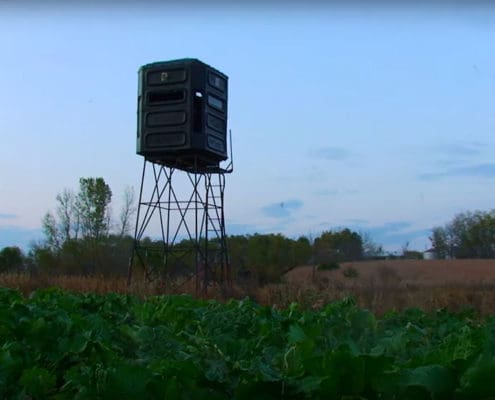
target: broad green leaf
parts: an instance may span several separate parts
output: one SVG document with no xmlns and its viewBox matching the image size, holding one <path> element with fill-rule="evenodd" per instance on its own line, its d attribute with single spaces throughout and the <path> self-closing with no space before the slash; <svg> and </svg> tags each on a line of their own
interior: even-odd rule
<svg viewBox="0 0 495 400">
<path fill-rule="evenodd" d="M 289 344 L 293 344 L 301 342 L 305 340 L 306 339 L 306 335 L 301 327 L 297 324 L 293 324 L 289 326 L 288 340 Z"/>
<path fill-rule="evenodd" d="M 405 379 L 405 386 L 417 386 L 424 389 L 436 398 L 443 398 L 447 399 L 451 397 L 454 388 L 456 383 L 454 378 L 450 370 L 440 365 L 430 365 L 428 366 L 418 367 L 414 369 L 407 371 Z"/>
<path fill-rule="evenodd" d="M 481 355 L 478 359 L 466 372 L 461 378 L 461 387 L 460 392 L 473 398 L 481 399 L 482 398 L 491 398 L 495 397 L 495 359 L 490 356 Z"/>
<path fill-rule="evenodd" d="M 31 396 L 35 398 L 45 398 L 48 394 L 54 390 L 56 383 L 56 376 L 52 373 L 44 368 L 38 367 L 34 367 L 24 370 L 20 378 L 19 382 L 24 391 Z"/>
</svg>

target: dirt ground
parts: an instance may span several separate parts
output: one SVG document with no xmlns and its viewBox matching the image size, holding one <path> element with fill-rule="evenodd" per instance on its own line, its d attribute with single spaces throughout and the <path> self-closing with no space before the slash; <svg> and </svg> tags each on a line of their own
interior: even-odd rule
<svg viewBox="0 0 495 400">
<path fill-rule="evenodd" d="M 318 270 L 312 266 L 298 267 L 287 273 L 286 277 L 287 283 L 300 283 L 311 280 L 326 281 L 340 284 L 344 286 L 363 286 L 371 284 L 389 286 L 419 286 L 423 287 L 487 285 L 495 284 L 495 260 L 485 260 L 473 259 L 471 260 L 383 260 L 342 263 L 339 269 L 324 271 Z"/>
</svg>

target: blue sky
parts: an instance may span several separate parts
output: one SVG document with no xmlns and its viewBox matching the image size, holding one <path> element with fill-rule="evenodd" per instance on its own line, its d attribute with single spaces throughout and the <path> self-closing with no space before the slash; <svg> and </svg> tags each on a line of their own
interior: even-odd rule
<svg viewBox="0 0 495 400">
<path fill-rule="evenodd" d="M 126 3 L 119 7 L 104 3 L 101 7 L 77 5 L 2 6 L 0 82 L 0 246 L 22 245 L 41 239 L 41 217 L 55 206 L 55 196 L 65 188 L 77 189 L 79 177 L 102 176 L 115 194 L 111 207 L 117 217 L 125 186 L 139 186 L 142 160 L 135 152 L 137 69 L 145 63 L 188 57 L 198 58 L 229 75 L 229 124 L 233 137 L 235 172 L 227 177 L 226 198 L 227 234 L 280 232 L 288 236 L 317 235 L 326 230 L 347 227 L 370 234 L 375 241 L 394 251 L 406 244 L 421 251 L 429 246 L 428 235 L 432 227 L 445 224 L 459 211 L 495 209 L 495 8 L 482 5 L 460 8 L 441 3 L 434 7 L 366 7 L 362 5 L 326 7 L 319 3 L 255 6 L 228 7 L 222 3 L 159 6 L 158 2 Z"/>
</svg>

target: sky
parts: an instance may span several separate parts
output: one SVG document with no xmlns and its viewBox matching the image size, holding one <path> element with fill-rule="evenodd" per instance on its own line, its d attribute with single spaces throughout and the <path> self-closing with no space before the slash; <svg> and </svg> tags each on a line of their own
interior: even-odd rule
<svg viewBox="0 0 495 400">
<path fill-rule="evenodd" d="M 372 7 L 359 2 L 329 6 L 321 2 L 226 3 L 168 3 L 161 6 L 159 2 L 85 3 L 74 1 L 62 6 L 56 2 L 0 2 L 0 247 L 16 245 L 25 249 L 42 240 L 41 219 L 46 212 L 55 210 L 57 194 L 66 188 L 77 190 L 79 177 L 103 177 L 113 191 L 112 212 L 117 218 L 126 186 L 138 190 L 144 160 L 135 153 L 137 86 L 137 71 L 142 64 L 188 57 L 197 58 L 229 75 L 229 118 L 234 156 L 234 172 L 226 177 L 225 208 L 227 234 L 281 233 L 294 239 L 302 235 L 314 238 L 323 232 L 347 227 L 367 235 L 390 252 L 407 247 L 421 251 L 431 247 L 428 237 L 433 227 L 447 224 L 458 212 L 495 209 L 495 9 L 482 2 L 467 7 L 441 1 L 431 6 L 394 6 L 385 2 Z"/>
</svg>

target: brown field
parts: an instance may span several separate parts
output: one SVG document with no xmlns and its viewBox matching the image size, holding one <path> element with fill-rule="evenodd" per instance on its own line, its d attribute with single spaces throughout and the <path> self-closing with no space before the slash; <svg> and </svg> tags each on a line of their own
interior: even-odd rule
<svg viewBox="0 0 495 400">
<path fill-rule="evenodd" d="M 366 286 L 372 283 L 378 285 L 389 285 L 395 282 L 398 286 L 417 285 L 424 287 L 436 287 L 444 285 L 462 285 L 495 284 L 495 259 L 487 260 L 475 259 L 471 260 L 382 260 L 342 263 L 339 269 L 330 271 L 316 271 L 313 266 L 299 267 L 287 273 L 287 282 L 299 282 L 315 278 L 339 282 L 345 286 L 352 286 L 359 285 Z M 356 270 L 358 276 L 352 279 L 344 277 L 344 271 L 350 268 Z"/>
<path fill-rule="evenodd" d="M 289 272 L 286 277 L 286 287 L 313 288 L 305 293 L 319 293 L 315 303 L 316 305 L 348 295 L 354 296 L 360 305 L 370 309 L 379 314 L 393 309 L 399 310 L 411 307 L 417 307 L 428 310 L 446 308 L 455 311 L 471 306 L 483 314 L 495 314 L 495 260 L 386 260 L 343 263 L 338 270 L 320 271 L 311 266 L 299 267 Z"/>
<path fill-rule="evenodd" d="M 328 271 L 320 271 L 312 266 L 304 266 L 296 268 L 287 273 L 280 283 L 260 287 L 254 284 L 235 285 L 226 292 L 211 287 L 206 297 L 220 299 L 250 297 L 262 304 L 278 307 L 285 307 L 292 302 L 297 302 L 306 308 L 318 308 L 329 302 L 348 296 L 354 296 L 360 306 L 367 308 L 378 314 L 391 310 L 400 310 L 411 307 L 417 307 L 427 310 L 442 308 L 457 311 L 471 306 L 483 314 L 495 314 L 495 260 L 381 260 L 341 264 L 339 269 Z M 150 284 L 136 281 L 128 288 L 124 277 L 110 278 L 71 276 L 46 276 L 23 274 L 0 274 L 0 286 L 20 289 L 26 295 L 39 288 L 56 286 L 75 291 L 102 293 L 114 292 L 135 294 L 142 297 L 170 292 L 165 285 L 156 283 Z M 188 286 L 182 288 L 182 292 L 194 294 L 195 285 L 191 281 Z"/>
</svg>

